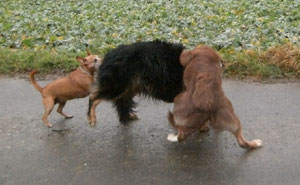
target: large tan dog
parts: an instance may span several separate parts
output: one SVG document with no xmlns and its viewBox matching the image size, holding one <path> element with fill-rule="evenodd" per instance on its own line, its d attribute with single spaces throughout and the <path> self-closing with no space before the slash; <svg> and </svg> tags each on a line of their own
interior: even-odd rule
<svg viewBox="0 0 300 185">
<path fill-rule="evenodd" d="M 168 140 L 174 142 L 181 141 L 194 132 L 202 129 L 207 121 L 214 128 L 229 131 L 233 133 L 237 140 L 239 145 L 244 148 L 254 148 L 262 146 L 261 140 L 255 139 L 257 140 L 247 141 L 242 134 L 240 121 L 235 114 L 231 103 L 225 95 L 222 86 L 222 81 L 221 77 L 222 69 L 222 61 L 220 57 L 212 48 L 206 46 L 202 46 L 192 50 L 188 50 L 183 52 L 180 57 L 181 64 L 185 67 L 183 79 L 186 90 L 182 93 L 176 96 L 174 103 L 174 107 L 173 114 L 169 111 L 168 119 L 170 124 L 177 129 L 178 133 L 177 135 L 171 134 L 168 135 Z"/>
<path fill-rule="evenodd" d="M 65 77 L 61 78 L 50 83 L 43 88 L 38 85 L 35 80 L 34 76 L 37 71 L 35 70 L 30 73 L 29 76 L 33 85 L 41 94 L 43 99 L 43 103 L 45 108 L 45 112 L 42 119 L 47 127 L 52 127 L 52 124 L 47 120 L 48 116 L 51 112 L 55 104 L 58 103 L 59 105 L 57 112 L 64 116 L 64 117 L 68 119 L 73 117 L 62 112 L 67 100 L 78 98 L 84 98 L 90 94 L 90 87 L 94 80 L 94 74 L 97 69 L 100 65 L 102 60 L 96 55 L 93 55 L 87 51 L 88 57 L 84 58 L 77 56 L 76 59 L 80 62 L 80 66 L 74 71 Z"/>
</svg>

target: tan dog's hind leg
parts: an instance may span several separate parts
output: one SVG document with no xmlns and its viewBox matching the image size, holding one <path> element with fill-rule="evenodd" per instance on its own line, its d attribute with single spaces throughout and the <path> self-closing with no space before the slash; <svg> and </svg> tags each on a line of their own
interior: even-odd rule
<svg viewBox="0 0 300 185">
<path fill-rule="evenodd" d="M 48 116 L 51 112 L 54 106 L 54 102 L 53 98 L 49 97 L 44 99 L 43 98 L 43 103 L 45 107 L 45 112 L 42 118 L 42 119 L 47 127 L 52 127 L 52 125 L 48 120 Z"/>
<path fill-rule="evenodd" d="M 232 133 L 233 133 L 237 140 L 240 147 L 245 148 L 249 148 L 249 149 L 261 147 L 262 145 L 262 141 L 258 139 L 253 140 L 249 141 L 244 138 L 242 134 L 242 130 L 240 122 L 234 112 L 231 104 L 229 100 L 227 98 L 226 100 L 227 106 L 221 110 L 219 110 L 215 117 L 215 118 L 211 123 L 212 127 L 219 129 L 230 131 Z"/>
<path fill-rule="evenodd" d="M 236 137 L 239 144 L 239 146 L 243 147 L 244 148 L 249 148 L 249 149 L 261 147 L 262 145 L 262 141 L 260 139 L 256 139 L 249 141 L 248 141 L 244 138 L 242 134 L 241 127 L 238 128 L 240 129 L 236 130 L 238 131 L 232 132 L 235 136 Z"/>
<path fill-rule="evenodd" d="M 92 101 L 92 105 L 90 109 L 90 114 L 88 115 L 88 119 L 90 126 L 94 127 L 96 124 L 96 115 L 95 111 L 97 106 L 99 105 L 102 100 L 98 99 Z"/>
<path fill-rule="evenodd" d="M 73 116 L 72 115 L 68 115 L 62 112 L 63 109 L 66 103 L 67 102 L 59 102 L 59 106 L 57 110 L 57 112 L 63 116 L 67 119 L 73 118 Z"/>
</svg>

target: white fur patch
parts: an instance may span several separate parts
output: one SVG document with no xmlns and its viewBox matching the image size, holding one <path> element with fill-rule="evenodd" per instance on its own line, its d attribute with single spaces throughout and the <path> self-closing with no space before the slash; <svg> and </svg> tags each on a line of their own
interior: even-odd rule
<svg viewBox="0 0 300 185">
<path fill-rule="evenodd" d="M 167 139 L 172 142 L 178 142 L 178 138 L 177 135 L 173 134 L 168 134 L 168 135 Z"/>
</svg>

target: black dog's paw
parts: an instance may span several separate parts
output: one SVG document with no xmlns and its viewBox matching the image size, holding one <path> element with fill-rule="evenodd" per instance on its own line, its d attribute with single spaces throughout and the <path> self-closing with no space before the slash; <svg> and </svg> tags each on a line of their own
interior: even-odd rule
<svg viewBox="0 0 300 185">
<path fill-rule="evenodd" d="M 122 123 L 120 124 L 126 125 L 133 121 L 135 121 L 139 119 L 137 115 L 133 113 L 130 113 L 130 114 L 126 116 L 122 116 L 119 121 Z"/>
<path fill-rule="evenodd" d="M 130 118 L 128 118 L 132 121 L 135 121 L 139 119 L 140 118 L 136 115 L 138 114 L 130 113 Z"/>
</svg>

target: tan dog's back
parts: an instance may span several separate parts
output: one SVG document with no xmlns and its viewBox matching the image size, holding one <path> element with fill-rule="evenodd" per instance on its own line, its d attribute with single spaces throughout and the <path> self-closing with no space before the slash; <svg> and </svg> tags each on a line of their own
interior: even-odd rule
<svg viewBox="0 0 300 185">
<path fill-rule="evenodd" d="M 206 46 L 202 46 L 191 51 L 191 55 L 192 55 L 191 59 L 185 69 L 183 78 L 186 89 L 185 93 L 186 101 L 190 102 L 190 105 L 193 105 L 193 109 L 198 109 L 204 111 L 209 111 L 214 108 L 216 101 L 219 102 L 218 99 L 223 98 L 224 96 L 221 83 L 221 72 L 220 63 L 221 59 L 217 53 L 212 49 Z"/>
<path fill-rule="evenodd" d="M 93 81 L 93 77 L 83 74 L 77 69 L 65 77 L 56 80 L 51 82 L 43 88 L 42 92 L 42 96 L 52 96 L 56 98 L 58 98 L 65 101 L 70 100 L 76 98 L 81 98 L 86 97 L 89 93 L 89 89 Z"/>
</svg>

